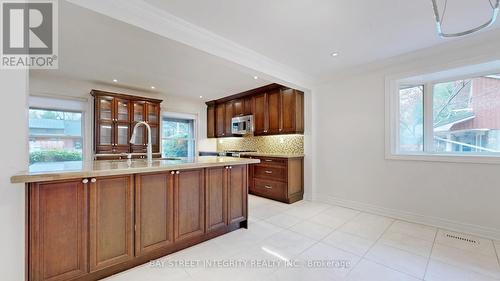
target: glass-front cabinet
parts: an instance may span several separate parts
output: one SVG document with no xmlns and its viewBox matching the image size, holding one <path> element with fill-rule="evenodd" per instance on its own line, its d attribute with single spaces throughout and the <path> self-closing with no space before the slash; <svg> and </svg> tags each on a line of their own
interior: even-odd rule
<svg viewBox="0 0 500 281">
<path fill-rule="evenodd" d="M 95 123 L 94 136 L 94 152 L 97 159 L 106 159 L 123 158 L 123 156 L 112 157 L 108 154 L 137 153 L 146 153 L 147 143 L 147 130 L 143 125 L 138 128 L 136 141 L 133 145 L 129 143 L 133 128 L 138 122 L 145 121 L 152 127 L 152 138 L 153 152 L 159 156 L 160 149 L 159 144 L 160 100 L 146 98 L 93 90 L 91 94 L 94 98 L 95 109 L 94 116 Z M 98 157 L 103 154 L 107 154 L 107 157 Z M 144 158 L 140 154 L 137 158 Z"/>
</svg>

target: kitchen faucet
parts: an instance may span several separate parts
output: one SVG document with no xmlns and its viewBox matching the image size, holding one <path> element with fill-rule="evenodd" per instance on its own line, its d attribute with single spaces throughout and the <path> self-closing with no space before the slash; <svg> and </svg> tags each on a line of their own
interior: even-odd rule
<svg viewBox="0 0 500 281">
<path fill-rule="evenodd" d="M 134 126 L 132 135 L 130 141 L 131 144 L 135 144 L 137 137 L 137 128 L 142 125 L 144 125 L 147 129 L 148 140 L 147 145 L 147 159 L 148 163 L 152 163 L 152 158 L 153 160 L 152 154 L 151 133 L 151 129 L 150 125 L 145 122 L 141 121 L 142 122 L 139 122 Z"/>
</svg>

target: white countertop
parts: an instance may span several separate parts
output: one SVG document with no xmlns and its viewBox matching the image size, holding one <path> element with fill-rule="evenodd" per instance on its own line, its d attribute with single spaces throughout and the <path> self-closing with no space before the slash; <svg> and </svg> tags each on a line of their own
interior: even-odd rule
<svg viewBox="0 0 500 281">
<path fill-rule="evenodd" d="M 68 179 L 109 176 L 116 175 L 133 174 L 154 172 L 191 169 L 223 166 L 230 165 L 239 165 L 256 164 L 261 161 L 257 159 L 226 157 L 204 156 L 193 158 L 182 158 L 179 160 L 155 160 L 150 164 L 145 160 L 108 160 L 81 162 L 74 162 L 70 165 L 64 165 L 56 166 L 50 163 L 44 164 L 39 164 L 27 171 L 18 174 L 11 177 L 11 183 L 24 183 L 50 181 Z"/>
</svg>

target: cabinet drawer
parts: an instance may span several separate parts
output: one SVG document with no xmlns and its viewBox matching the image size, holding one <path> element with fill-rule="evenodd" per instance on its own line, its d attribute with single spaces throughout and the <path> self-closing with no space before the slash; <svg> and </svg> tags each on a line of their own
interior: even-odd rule
<svg viewBox="0 0 500 281">
<path fill-rule="evenodd" d="M 276 158 L 258 157 L 261 161 L 261 165 L 278 166 L 286 166 L 287 159 Z"/>
<path fill-rule="evenodd" d="M 276 199 L 280 199 L 284 198 L 285 194 L 286 184 L 284 183 L 275 181 L 259 179 L 255 178 L 254 180 L 254 184 L 252 188 L 252 192 L 263 196 L 270 197 Z"/>
<path fill-rule="evenodd" d="M 274 180 L 279 181 L 286 181 L 286 169 L 283 167 L 279 167 L 269 166 L 257 164 L 254 168 L 254 177 L 257 178 Z"/>
</svg>

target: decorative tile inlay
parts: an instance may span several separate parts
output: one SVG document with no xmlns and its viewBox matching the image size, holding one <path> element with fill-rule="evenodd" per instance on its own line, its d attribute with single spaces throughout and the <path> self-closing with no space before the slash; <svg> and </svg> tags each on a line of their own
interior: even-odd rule
<svg viewBox="0 0 500 281">
<path fill-rule="evenodd" d="M 261 153 L 291 154 L 304 154 L 304 135 L 277 135 L 275 136 L 248 136 L 236 138 L 222 138 L 217 140 L 217 151 L 236 150 L 252 150 Z"/>
</svg>

